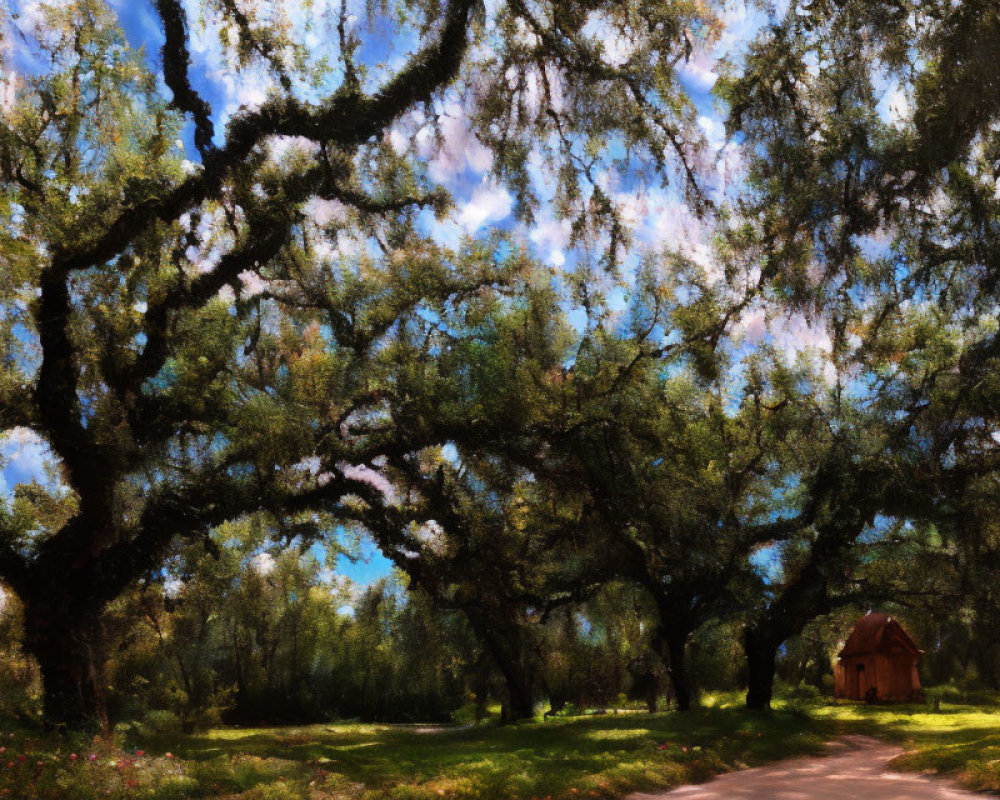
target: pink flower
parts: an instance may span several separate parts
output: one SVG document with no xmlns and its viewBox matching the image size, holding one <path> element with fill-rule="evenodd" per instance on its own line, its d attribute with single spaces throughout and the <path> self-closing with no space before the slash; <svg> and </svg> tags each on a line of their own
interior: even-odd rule
<svg viewBox="0 0 1000 800">
<path fill-rule="evenodd" d="M 145 754 L 146 753 L 142 750 L 136 750 L 136 756 L 141 757 L 143 757 Z"/>
<path fill-rule="evenodd" d="M 662 751 L 667 749 L 667 745 L 665 744 L 662 744 L 658 745 L 658 750 L 660 750 Z"/>
<path fill-rule="evenodd" d="M 75 761 L 78 759 L 78 755 L 75 753 L 71 753 L 69 757 L 71 761 Z"/>
<path fill-rule="evenodd" d="M 94 763 L 97 759 L 97 755 L 92 753 L 91 755 L 90 753 L 89 760 Z"/>
</svg>

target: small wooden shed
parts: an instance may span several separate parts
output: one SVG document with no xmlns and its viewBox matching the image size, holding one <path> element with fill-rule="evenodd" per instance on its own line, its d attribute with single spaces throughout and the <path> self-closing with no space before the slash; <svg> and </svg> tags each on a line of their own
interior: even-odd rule
<svg viewBox="0 0 1000 800">
<path fill-rule="evenodd" d="M 898 622 L 889 615 L 870 612 L 858 621 L 840 653 L 834 670 L 835 684 L 835 697 L 856 700 L 876 700 L 892 702 L 905 702 L 915 700 L 921 692 L 918 665 L 922 652 Z"/>
</svg>

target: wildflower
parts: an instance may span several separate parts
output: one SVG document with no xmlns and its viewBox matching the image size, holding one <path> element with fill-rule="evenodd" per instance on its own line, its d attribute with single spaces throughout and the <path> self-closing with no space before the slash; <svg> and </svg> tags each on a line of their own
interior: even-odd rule
<svg viewBox="0 0 1000 800">
<path fill-rule="evenodd" d="M 74 762 L 78 759 L 78 755 L 75 753 L 71 753 L 69 757 L 71 761 L 75 761 Z"/>
<path fill-rule="evenodd" d="M 681 749 L 682 752 L 688 752 L 688 748 L 686 746 L 682 746 Z"/>
<path fill-rule="evenodd" d="M 22 753 L 23 754 L 19 754 L 18 759 L 23 764 L 26 760 L 26 755 Z"/>
<path fill-rule="evenodd" d="M 89 757 L 89 761 L 92 762 L 96 762 L 97 758 L 97 754 L 92 753 Z"/>
<path fill-rule="evenodd" d="M 174 756 L 171 752 L 168 752 L 164 754 L 167 759 L 172 759 L 175 757 Z"/>
<path fill-rule="evenodd" d="M 135 753 L 137 757 L 143 757 L 145 754 L 144 750 L 136 750 Z"/>
<path fill-rule="evenodd" d="M 663 751 L 667 749 L 667 745 L 665 744 L 659 744 L 657 748 L 658 750 Z"/>
</svg>

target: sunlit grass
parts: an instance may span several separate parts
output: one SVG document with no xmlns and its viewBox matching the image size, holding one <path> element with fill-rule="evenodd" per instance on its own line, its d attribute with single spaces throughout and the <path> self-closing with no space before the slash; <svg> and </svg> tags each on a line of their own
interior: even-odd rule
<svg viewBox="0 0 1000 800">
<path fill-rule="evenodd" d="M 870 734 L 900 744 L 908 751 L 891 764 L 897 769 L 949 775 L 968 788 L 984 791 L 1000 791 L 1000 708 L 995 706 L 975 707 L 946 704 L 934 712 L 927 704 L 894 706 L 867 706 L 859 704 L 815 705 L 809 714 L 818 721 L 830 721 L 842 728 Z"/>
</svg>

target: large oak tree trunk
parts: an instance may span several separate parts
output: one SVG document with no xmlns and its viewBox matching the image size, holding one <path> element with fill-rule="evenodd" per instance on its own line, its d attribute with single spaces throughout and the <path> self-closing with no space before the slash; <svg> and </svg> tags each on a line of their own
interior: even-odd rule
<svg viewBox="0 0 1000 800">
<path fill-rule="evenodd" d="M 102 628 L 98 611 L 63 603 L 47 603 L 43 601 L 27 601 L 24 610 L 25 635 L 24 646 L 38 661 L 43 683 L 43 711 L 47 724 L 82 729 L 108 730 L 108 718 L 103 683 L 104 653 L 102 645 Z"/>
<path fill-rule="evenodd" d="M 503 676 L 507 696 L 502 706 L 502 722 L 507 723 L 528 719 L 534 716 L 534 694 L 537 664 L 533 656 L 533 649 L 529 633 L 515 623 L 503 624 L 497 615 L 489 616 L 466 609 L 466 615 L 473 629 L 484 644 Z"/>
<path fill-rule="evenodd" d="M 776 666 L 777 645 L 750 628 L 744 635 L 744 651 L 746 656 L 748 669 L 748 688 L 746 696 L 746 708 L 759 711 L 770 710 Z"/>
</svg>

